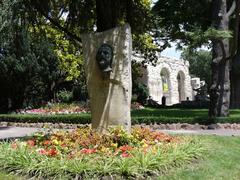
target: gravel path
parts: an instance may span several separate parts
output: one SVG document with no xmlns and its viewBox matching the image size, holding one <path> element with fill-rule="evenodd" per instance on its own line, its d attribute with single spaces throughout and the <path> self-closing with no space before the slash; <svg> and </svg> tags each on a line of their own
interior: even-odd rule
<svg viewBox="0 0 240 180">
<path fill-rule="evenodd" d="M 36 132 L 44 130 L 41 128 L 23 127 L 8 127 L 0 126 L 0 140 L 10 139 L 19 138 L 32 135 L 35 131 Z M 209 135 L 228 136 L 240 136 L 240 130 L 226 129 L 222 129 L 204 130 L 163 130 L 161 129 L 160 131 L 171 134 L 183 134 L 202 135 Z"/>
<path fill-rule="evenodd" d="M 37 128 L 20 127 L 0 127 L 0 140 L 9 139 L 19 138 L 32 135 L 32 134 L 36 132 L 41 131 L 41 129 Z"/>
<path fill-rule="evenodd" d="M 160 130 L 160 131 L 170 134 L 184 134 L 201 135 L 210 135 L 227 136 L 240 136 L 240 130 L 224 129 L 214 129 L 212 130 Z"/>
</svg>

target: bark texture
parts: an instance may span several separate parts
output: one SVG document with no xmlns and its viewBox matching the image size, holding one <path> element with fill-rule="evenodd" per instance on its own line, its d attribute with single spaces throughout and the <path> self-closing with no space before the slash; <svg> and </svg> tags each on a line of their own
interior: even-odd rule
<svg viewBox="0 0 240 180">
<path fill-rule="evenodd" d="M 240 25 L 240 14 L 239 16 L 240 10 L 240 0 L 238 0 L 236 4 L 237 4 L 235 15 L 234 24 L 234 38 L 233 42 L 232 53 L 235 54 L 236 52 L 236 56 L 234 56 L 232 64 L 231 73 L 230 71 L 231 89 L 231 94 L 230 103 L 231 101 L 230 107 L 233 108 L 240 108 L 240 68 L 240 31 L 239 33 Z"/>
<path fill-rule="evenodd" d="M 230 88 L 229 65 L 229 40 L 226 38 L 218 38 L 213 40 L 212 57 L 213 57 L 212 62 L 212 83 L 210 89 L 210 99 L 209 116 L 212 117 L 229 116 L 230 94 Z M 216 29 L 222 31 L 227 31 L 229 27 L 229 16 L 227 10 L 227 4 L 226 0 L 213 0 L 213 22 L 212 27 Z"/>
<path fill-rule="evenodd" d="M 234 70 L 231 70 L 231 100 L 230 98 L 231 102 L 230 107 L 233 108 L 240 108 L 240 80 L 239 76 L 240 78 L 240 73 L 234 72 Z M 237 66 L 240 68 L 240 59 L 239 57 L 237 60 L 234 61 L 238 61 L 233 63 L 236 68 L 236 64 L 238 64 Z M 239 70 L 240 72 L 240 70 L 239 68 L 238 72 Z"/>
<path fill-rule="evenodd" d="M 96 0 L 97 26 L 97 31 L 100 32 L 105 31 L 112 28 L 119 26 L 124 17 L 125 15 L 126 17 L 126 0 Z"/>
</svg>

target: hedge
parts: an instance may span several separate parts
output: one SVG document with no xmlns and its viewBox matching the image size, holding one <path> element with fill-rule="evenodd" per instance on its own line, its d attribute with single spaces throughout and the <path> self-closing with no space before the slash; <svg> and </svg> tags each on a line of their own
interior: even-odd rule
<svg viewBox="0 0 240 180">
<path fill-rule="evenodd" d="M 61 115 L 32 115 L 14 114 L 1 114 L 0 117 L 0 122 L 7 122 L 26 123 L 62 123 L 81 124 L 88 124 L 92 121 L 91 120 L 90 114 L 79 114 Z"/>
<path fill-rule="evenodd" d="M 152 115 L 147 114 L 144 116 L 143 114 L 139 113 L 140 114 L 133 113 L 132 118 L 132 124 L 141 124 L 139 123 L 152 124 L 156 123 L 158 124 L 163 123 L 161 124 L 172 123 L 186 123 L 193 124 L 197 123 L 201 124 L 222 123 L 240 123 L 240 117 L 238 116 L 234 116 L 226 117 L 222 118 L 210 119 L 205 116 L 195 116 L 183 117 L 179 116 L 179 117 Z M 87 124 L 91 123 L 91 115 L 89 114 L 79 114 L 57 115 L 33 115 L 13 114 L 1 114 L 0 117 L 0 122 L 6 122 L 27 123 L 63 123 L 70 124 L 68 123 L 75 124 Z"/>
</svg>

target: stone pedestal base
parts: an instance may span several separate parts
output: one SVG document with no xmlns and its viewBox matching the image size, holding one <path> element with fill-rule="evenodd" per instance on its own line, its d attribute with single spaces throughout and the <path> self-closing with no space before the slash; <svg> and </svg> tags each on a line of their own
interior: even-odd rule
<svg viewBox="0 0 240 180">
<path fill-rule="evenodd" d="M 83 45 L 83 49 L 85 64 L 88 91 L 90 99 L 91 110 L 92 118 L 92 128 L 96 129 L 100 132 L 106 131 L 108 127 L 115 126 L 122 126 L 128 131 L 130 131 L 131 125 L 130 109 L 131 103 L 132 80 L 131 75 L 131 63 L 132 45 L 132 41 L 131 30 L 129 25 L 126 25 L 103 32 L 94 34 L 86 34 L 82 35 Z M 96 59 L 96 55 L 99 47 L 104 43 L 109 45 L 113 47 L 112 71 L 107 73 L 103 73 L 100 69 L 97 63 Z"/>
</svg>

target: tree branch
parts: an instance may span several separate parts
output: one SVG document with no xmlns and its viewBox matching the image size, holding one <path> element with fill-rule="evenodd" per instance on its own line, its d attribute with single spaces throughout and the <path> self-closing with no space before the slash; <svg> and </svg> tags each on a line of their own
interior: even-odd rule
<svg viewBox="0 0 240 180">
<path fill-rule="evenodd" d="M 44 11 L 41 7 L 41 5 L 37 5 L 39 6 L 35 6 L 36 10 L 43 16 L 48 20 L 55 26 L 60 30 L 63 31 L 67 35 L 74 40 L 79 42 L 80 43 L 82 42 L 81 38 L 76 35 L 72 33 L 66 28 L 60 25 L 57 21 L 52 18 L 47 14 Z"/>
<path fill-rule="evenodd" d="M 62 26 L 56 21 L 52 18 L 43 14 L 42 15 L 47 19 L 55 26 L 60 30 L 64 32 L 71 38 L 79 42 L 81 42 L 82 41 L 80 37 L 77 36 L 69 31 L 67 30 L 69 29 L 65 28 Z"/>
<path fill-rule="evenodd" d="M 232 4 L 230 9 L 229 10 L 226 15 L 227 18 L 228 16 L 228 18 L 232 15 L 236 8 L 236 1 L 234 0 Z"/>
</svg>

